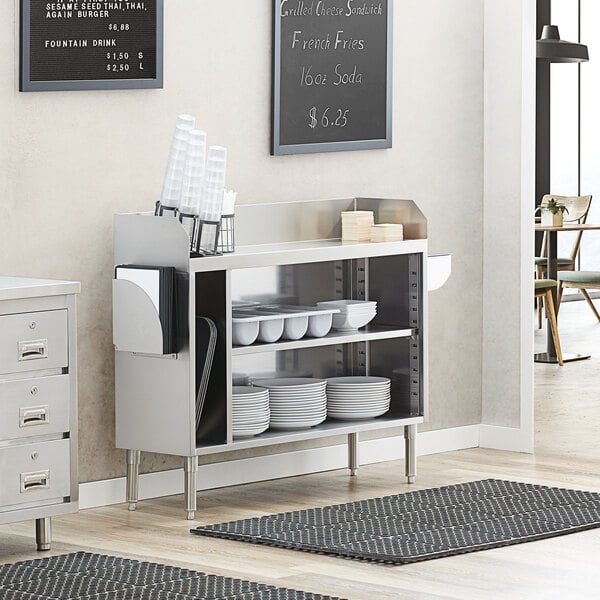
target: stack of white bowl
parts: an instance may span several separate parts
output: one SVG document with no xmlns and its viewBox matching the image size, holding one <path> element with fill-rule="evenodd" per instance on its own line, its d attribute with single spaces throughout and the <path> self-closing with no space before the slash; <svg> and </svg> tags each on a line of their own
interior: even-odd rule
<svg viewBox="0 0 600 600">
<path fill-rule="evenodd" d="M 377 417 L 387 412 L 390 406 L 391 392 L 391 380 L 383 377 L 360 376 L 328 378 L 327 382 L 327 416 L 333 418 L 343 420 L 359 420 Z"/>
<path fill-rule="evenodd" d="M 233 437 L 238 438 L 249 437 L 257 435 L 265 431 L 269 426 L 270 417 L 269 398 L 269 392 L 267 389 L 248 386 L 232 386 L 232 419 Z"/>
<path fill-rule="evenodd" d="M 366 301 L 358 300 L 344 299 L 342 300 L 328 301 L 318 302 L 316 306 L 332 308 L 337 308 L 341 311 L 333 316 L 333 328 L 342 331 L 353 331 L 368 324 L 376 316 L 377 310 L 377 301 Z"/>
<path fill-rule="evenodd" d="M 270 421 L 270 428 L 278 430 L 293 430 L 310 428 L 317 425 L 325 420 L 327 416 L 326 380 L 310 378 L 297 378 L 285 378 L 256 380 L 254 384 L 268 389 L 271 416 Z"/>
</svg>

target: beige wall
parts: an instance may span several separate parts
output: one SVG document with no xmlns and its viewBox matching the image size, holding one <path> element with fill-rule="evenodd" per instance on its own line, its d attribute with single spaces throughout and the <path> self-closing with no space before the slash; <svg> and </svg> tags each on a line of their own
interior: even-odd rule
<svg viewBox="0 0 600 600">
<path fill-rule="evenodd" d="M 210 141 L 229 147 L 228 187 L 238 190 L 240 202 L 304 199 L 360 195 L 414 198 L 429 219 L 430 251 L 453 253 L 453 274 L 446 286 L 430 296 L 430 421 L 426 428 L 441 428 L 481 422 L 483 115 L 483 9 L 481 0 L 395 0 L 394 148 L 390 150 L 270 157 L 271 2 L 266 0 L 165 0 L 165 82 L 163 90 L 129 91 L 18 93 L 18 0 L 0 19 L 0 271 L 5 274 L 77 279 L 83 283 L 79 304 L 80 468 L 82 482 L 123 474 L 123 453 L 114 449 L 113 351 L 111 341 L 112 213 L 151 209 L 158 194 L 175 115 L 191 111 L 209 134 Z M 160 468 L 174 463 L 161 457 L 149 457 L 145 469 Z"/>
</svg>

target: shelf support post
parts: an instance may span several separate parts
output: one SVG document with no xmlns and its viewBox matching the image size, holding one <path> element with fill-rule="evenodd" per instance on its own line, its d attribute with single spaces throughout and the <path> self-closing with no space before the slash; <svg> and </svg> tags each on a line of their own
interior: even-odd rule
<svg viewBox="0 0 600 600">
<path fill-rule="evenodd" d="M 51 517 L 37 518 L 35 524 L 37 551 L 47 551 L 51 549 L 52 534 Z"/>
<path fill-rule="evenodd" d="M 405 474 L 407 478 L 407 483 L 411 484 L 415 482 L 417 464 L 416 455 L 416 445 L 417 425 L 414 424 L 404 426 L 405 448 Z"/>
<path fill-rule="evenodd" d="M 127 450 L 126 453 L 127 468 L 126 473 L 126 501 L 128 504 L 128 510 L 133 512 L 136 508 L 136 505 L 138 501 L 139 487 L 139 472 L 141 457 L 141 451 L 137 450 Z"/>
<path fill-rule="evenodd" d="M 196 492 L 196 478 L 198 467 L 198 456 L 192 456 L 184 458 L 184 475 L 185 473 L 184 489 L 186 512 L 186 516 L 187 520 L 193 520 L 195 517 L 195 512 L 197 507 Z"/>
<path fill-rule="evenodd" d="M 350 472 L 350 476 L 354 477 L 358 474 L 359 460 L 359 436 L 358 432 L 348 433 L 348 467 Z"/>
</svg>

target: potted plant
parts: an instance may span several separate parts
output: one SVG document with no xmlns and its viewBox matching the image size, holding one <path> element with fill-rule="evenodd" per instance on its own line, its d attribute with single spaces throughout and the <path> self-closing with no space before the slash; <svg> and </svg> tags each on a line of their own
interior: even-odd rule
<svg viewBox="0 0 600 600">
<path fill-rule="evenodd" d="M 541 214 L 541 224 L 545 226 L 549 226 L 562 227 L 563 225 L 564 213 L 569 211 L 563 203 L 557 202 L 555 198 L 551 198 L 538 206 Z"/>
</svg>

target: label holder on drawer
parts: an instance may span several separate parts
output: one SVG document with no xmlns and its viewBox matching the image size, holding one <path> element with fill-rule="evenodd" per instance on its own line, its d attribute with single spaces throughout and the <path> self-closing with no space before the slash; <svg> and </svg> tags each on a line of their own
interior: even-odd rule
<svg viewBox="0 0 600 600">
<path fill-rule="evenodd" d="M 41 471 L 29 472 L 20 474 L 20 489 L 21 493 L 27 493 L 39 490 L 49 489 L 49 470 L 39 470 Z"/>
<path fill-rule="evenodd" d="M 18 361 L 22 361 L 42 359 L 48 358 L 48 339 L 38 339 L 40 340 L 24 341 L 18 341 Z"/>
<path fill-rule="evenodd" d="M 19 408 L 19 427 L 22 428 L 42 425 L 46 425 L 50 423 L 49 414 L 49 405 L 45 405 L 41 406 Z"/>
</svg>

